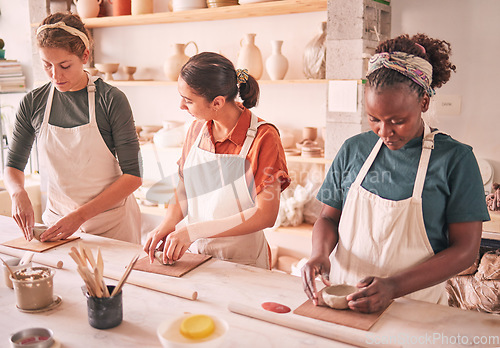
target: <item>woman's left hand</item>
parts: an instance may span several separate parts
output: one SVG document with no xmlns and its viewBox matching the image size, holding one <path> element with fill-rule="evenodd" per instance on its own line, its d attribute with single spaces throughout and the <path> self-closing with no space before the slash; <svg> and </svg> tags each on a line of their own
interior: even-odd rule
<svg viewBox="0 0 500 348">
<path fill-rule="evenodd" d="M 369 276 L 363 279 L 355 286 L 362 289 L 352 294 L 347 296 L 349 308 L 355 311 L 366 313 L 373 313 L 385 309 L 390 303 L 394 297 L 396 292 L 396 283 L 390 278 L 382 278 Z"/>
<path fill-rule="evenodd" d="M 80 217 L 78 213 L 73 212 L 60 219 L 53 225 L 44 232 L 40 237 L 42 242 L 55 241 L 65 239 L 69 237 L 77 231 L 84 222 L 84 220 Z"/>
<path fill-rule="evenodd" d="M 163 255 L 163 262 L 165 263 L 169 262 L 176 261 L 181 258 L 186 251 L 192 243 L 189 236 L 188 231 L 186 227 L 183 227 L 174 231 L 168 235 L 166 239 L 164 244 Z"/>
</svg>

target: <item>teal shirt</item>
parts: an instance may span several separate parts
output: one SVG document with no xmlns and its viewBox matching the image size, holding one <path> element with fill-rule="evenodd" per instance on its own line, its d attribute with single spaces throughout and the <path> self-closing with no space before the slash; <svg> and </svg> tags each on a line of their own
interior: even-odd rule
<svg viewBox="0 0 500 348">
<path fill-rule="evenodd" d="M 426 231 L 431 245 L 435 253 L 448 247 L 448 224 L 453 223 L 476 221 L 489 221 L 481 175 L 475 157 L 470 146 L 463 144 L 444 134 L 436 134 L 434 147 L 430 159 L 422 195 L 423 214 Z M 422 148 L 422 136 L 411 140 L 401 149 L 392 151 L 383 145 L 362 183 L 363 188 L 383 198 L 396 201 L 403 200 L 411 197 L 416 176 Z M 371 131 L 354 136 L 345 142 L 335 158 L 317 195 L 318 200 L 332 207 L 342 210 L 350 187 L 378 139 L 377 135 Z"/>
</svg>

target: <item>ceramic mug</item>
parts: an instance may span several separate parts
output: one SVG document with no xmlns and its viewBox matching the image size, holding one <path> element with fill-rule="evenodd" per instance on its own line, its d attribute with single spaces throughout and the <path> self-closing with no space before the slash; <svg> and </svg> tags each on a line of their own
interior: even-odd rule
<svg viewBox="0 0 500 348">
<path fill-rule="evenodd" d="M 28 263 L 23 265 L 19 265 L 21 259 L 19 258 L 13 258 L 5 260 L 5 261 L 13 272 L 15 272 L 20 269 L 27 268 L 32 266 L 32 262 L 31 261 Z M 6 286 L 12 289 L 13 289 L 13 285 L 11 280 L 10 277 L 10 273 L 6 266 L 4 264 L 3 266 L 4 278 Z"/>
<path fill-rule="evenodd" d="M 10 275 L 16 295 L 16 304 L 18 308 L 25 310 L 31 310 L 40 309 L 49 306 L 54 302 L 53 291 L 53 279 L 55 272 L 53 269 L 46 267 L 29 267 L 14 272 L 16 279 L 11 276 Z"/>
</svg>

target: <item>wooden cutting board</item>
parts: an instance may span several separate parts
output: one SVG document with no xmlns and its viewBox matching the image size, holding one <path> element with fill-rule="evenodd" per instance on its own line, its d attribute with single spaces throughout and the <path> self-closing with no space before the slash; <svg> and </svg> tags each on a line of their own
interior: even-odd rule
<svg viewBox="0 0 500 348">
<path fill-rule="evenodd" d="M 23 237 L 21 237 L 16 239 L 2 243 L 2 245 L 24 250 L 36 252 L 42 252 L 58 246 L 72 241 L 81 238 L 79 237 L 70 237 L 66 239 L 52 242 L 41 242 L 35 239 L 30 240 L 32 241 L 28 241 Z"/>
<path fill-rule="evenodd" d="M 142 258 L 137 261 L 133 269 L 142 271 L 176 277 L 181 277 L 185 274 L 197 267 L 211 258 L 213 256 L 201 254 L 185 253 L 180 260 L 176 261 L 175 265 L 164 265 L 160 263 L 155 259 L 154 263 L 150 264 L 148 256 Z"/>
<path fill-rule="evenodd" d="M 354 328 L 364 330 L 366 331 L 370 329 L 385 311 L 388 307 L 384 310 L 375 313 L 367 314 L 356 312 L 349 309 L 343 310 L 338 310 L 327 307 L 319 306 L 314 305 L 311 300 L 308 300 L 292 312 L 295 314 L 305 316 L 310 318 L 317 319 Z"/>
</svg>

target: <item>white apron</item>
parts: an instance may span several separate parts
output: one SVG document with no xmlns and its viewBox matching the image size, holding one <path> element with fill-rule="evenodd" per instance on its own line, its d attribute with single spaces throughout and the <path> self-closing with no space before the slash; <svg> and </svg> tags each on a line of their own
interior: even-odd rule
<svg viewBox="0 0 500 348">
<path fill-rule="evenodd" d="M 202 135 L 206 128 L 206 123 L 203 127 L 193 145 L 186 159 L 183 172 L 185 188 L 188 202 L 187 224 L 219 219 L 234 215 L 254 206 L 254 202 L 249 191 L 249 184 L 245 168 L 246 157 L 255 137 L 258 127 L 265 122 L 258 123 L 256 116 L 252 114 L 250 126 L 245 141 L 239 154 L 217 154 L 199 148 Z M 262 230 L 241 236 L 210 238 L 201 238 L 195 241 L 188 249 L 192 252 L 206 254 L 227 261 L 269 269 L 269 262 L 268 245 Z"/>
<path fill-rule="evenodd" d="M 339 225 L 339 239 L 337 247 L 331 256 L 332 265 L 330 279 L 334 283 L 345 283 L 354 285 L 367 276 L 386 277 L 429 259 L 434 254 L 425 230 L 422 208 L 422 193 L 431 152 L 434 147 L 434 135 L 439 132 L 431 133 L 430 128 L 425 124 L 423 147 L 413 190 L 412 197 L 399 201 L 394 201 L 382 198 L 364 189 L 361 184 L 375 159 L 383 143 L 382 139 L 379 139 L 350 188 L 343 208 Z M 447 304 L 447 297 L 444 283 L 439 284 L 410 294 L 404 297 L 434 303 Z"/>
<path fill-rule="evenodd" d="M 42 169 L 47 185 L 47 205 L 42 217 L 44 223 L 50 226 L 54 224 L 61 218 L 93 199 L 119 178 L 122 174 L 121 170 L 117 161 L 102 138 L 96 121 L 95 108 L 95 77 L 89 77 L 87 86 L 89 110 L 89 123 L 71 128 L 63 128 L 48 124 L 49 120 L 55 87 L 52 85 L 48 98 L 43 121 L 38 137 L 39 154 Z M 103 212 L 82 224 L 80 230 L 84 232 L 140 244 L 140 211 L 134 196 L 130 195 L 109 210 Z"/>
</svg>

